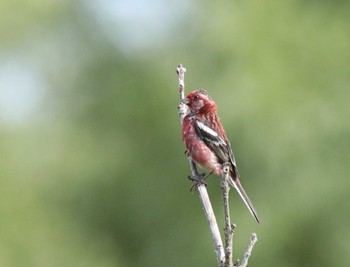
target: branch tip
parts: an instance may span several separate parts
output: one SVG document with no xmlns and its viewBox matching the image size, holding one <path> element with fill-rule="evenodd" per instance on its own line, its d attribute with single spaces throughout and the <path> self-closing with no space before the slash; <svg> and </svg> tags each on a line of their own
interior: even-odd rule
<svg viewBox="0 0 350 267">
<path fill-rule="evenodd" d="M 258 239 L 256 233 L 252 233 L 252 235 L 248 246 L 243 256 L 243 258 L 241 264 L 240 263 L 239 267 L 246 267 L 248 263 L 249 257 L 251 256 L 252 250 L 254 246 Z"/>
<path fill-rule="evenodd" d="M 177 74 L 180 74 L 181 72 L 185 73 L 186 72 L 186 68 L 182 66 L 184 65 L 180 64 L 179 64 L 176 69 Z"/>
</svg>

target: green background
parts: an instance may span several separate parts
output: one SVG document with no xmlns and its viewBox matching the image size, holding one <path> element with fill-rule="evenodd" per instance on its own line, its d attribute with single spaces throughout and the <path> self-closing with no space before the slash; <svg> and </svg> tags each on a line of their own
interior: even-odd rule
<svg viewBox="0 0 350 267">
<path fill-rule="evenodd" d="M 184 154 L 177 108 L 178 100 L 176 67 L 180 62 L 187 67 L 186 81 L 187 91 L 201 87 L 206 88 L 219 107 L 219 113 L 233 148 L 244 185 L 262 220 L 261 224 L 257 225 L 235 192 L 231 198 L 232 217 L 237 226 L 234 245 L 234 258 L 241 258 L 252 232 L 256 232 L 259 240 L 254 249 L 249 266 L 350 266 L 350 215 L 350 126 L 349 122 L 350 86 L 350 5 L 348 1 L 231 1 L 102 1 L 1 1 L 0 9 L 0 266 L 213 266 L 217 265 L 211 237 L 196 193 L 190 193 L 189 166 Z M 208 188 L 219 222 L 223 226 L 218 177 L 213 176 L 208 179 Z"/>
</svg>

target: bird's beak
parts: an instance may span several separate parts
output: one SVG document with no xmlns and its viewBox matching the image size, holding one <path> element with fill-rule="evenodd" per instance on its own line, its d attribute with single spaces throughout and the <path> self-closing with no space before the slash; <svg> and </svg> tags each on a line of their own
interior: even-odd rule
<svg viewBox="0 0 350 267">
<path fill-rule="evenodd" d="M 188 105 L 190 102 L 191 101 L 187 98 L 183 98 L 181 101 L 181 103 Z"/>
</svg>

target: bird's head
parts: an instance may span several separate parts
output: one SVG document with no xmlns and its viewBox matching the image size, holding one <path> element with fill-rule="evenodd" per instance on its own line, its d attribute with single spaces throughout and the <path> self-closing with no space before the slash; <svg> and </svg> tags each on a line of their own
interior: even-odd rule
<svg viewBox="0 0 350 267">
<path fill-rule="evenodd" d="M 201 114 L 212 113 L 216 113 L 216 105 L 215 101 L 211 99 L 207 92 L 203 89 L 198 89 L 188 94 L 187 97 L 182 100 L 182 102 L 188 106 L 191 111 L 192 114 Z"/>
</svg>

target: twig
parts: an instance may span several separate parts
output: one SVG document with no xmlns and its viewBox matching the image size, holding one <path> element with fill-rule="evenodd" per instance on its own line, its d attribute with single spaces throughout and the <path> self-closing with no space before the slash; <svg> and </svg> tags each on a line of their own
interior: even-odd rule
<svg viewBox="0 0 350 267">
<path fill-rule="evenodd" d="M 180 102 L 184 97 L 185 99 L 185 95 L 184 92 L 185 88 L 184 77 L 186 72 L 186 68 L 179 64 L 176 70 L 178 75 L 179 81 L 179 88 Z"/>
<path fill-rule="evenodd" d="M 201 201 L 204 212 L 209 224 L 213 239 L 216 254 L 219 267 L 222 267 L 225 261 L 225 255 L 222 241 L 219 229 L 213 209 L 206 188 L 204 184 L 194 184 L 198 193 L 199 197 Z M 184 90 L 185 88 L 184 77 L 186 70 L 181 64 L 176 69 L 179 79 L 179 91 L 180 97 L 179 112 L 180 118 L 182 123 L 184 116 L 187 114 L 188 110 L 187 106 L 180 101 L 184 98 Z M 199 177 L 199 173 L 196 165 L 194 161 L 189 157 L 188 157 L 191 169 L 192 177 Z"/>
<path fill-rule="evenodd" d="M 253 233 L 251 237 L 250 242 L 243 256 L 242 261 L 238 266 L 239 267 L 246 267 L 253 248 L 258 239 L 256 233 Z"/>
<path fill-rule="evenodd" d="M 225 163 L 223 168 L 223 172 L 221 180 L 221 188 L 224 210 L 224 215 L 225 225 L 224 229 L 225 239 L 225 267 L 232 267 L 233 265 L 232 261 L 233 245 L 233 235 L 235 227 L 236 226 L 231 224 L 230 214 L 229 203 L 229 192 L 230 188 L 228 183 L 229 175 L 229 163 Z"/>
</svg>

